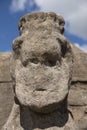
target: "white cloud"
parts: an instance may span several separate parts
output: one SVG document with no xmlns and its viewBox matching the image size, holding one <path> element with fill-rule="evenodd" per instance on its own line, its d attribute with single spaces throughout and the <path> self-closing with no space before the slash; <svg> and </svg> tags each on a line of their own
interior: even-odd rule
<svg viewBox="0 0 87 130">
<path fill-rule="evenodd" d="M 82 37 L 80 38 L 87 40 L 87 0 L 36 0 L 36 3 L 41 7 L 41 11 L 54 11 L 54 12 L 62 14 L 67 22 L 69 23 L 69 27 L 67 28 L 66 28 L 68 32 L 78 36 L 78 37 Z"/>
<path fill-rule="evenodd" d="M 10 9 L 12 13 L 16 13 L 22 11 L 28 11 L 26 12 L 30 11 L 28 12 L 33 12 L 39 9 L 39 7 L 35 2 L 35 0 L 12 0 L 10 7 Z"/>
<path fill-rule="evenodd" d="M 74 44 L 83 51 L 87 53 L 87 44 L 83 44 L 81 45 L 77 43 Z"/>
<path fill-rule="evenodd" d="M 87 0 L 12 0 L 11 9 L 14 12 L 21 11 L 25 9 L 29 6 L 30 10 L 31 9 L 32 3 L 36 3 L 37 6 L 40 6 L 40 11 L 50 11 L 58 13 L 64 16 L 65 19 L 69 26 L 67 27 L 66 25 L 66 30 L 70 33 L 75 35 L 83 39 L 83 40 L 87 40 Z"/>
<path fill-rule="evenodd" d="M 14 12 L 23 11 L 26 7 L 27 0 L 12 0 L 12 2 L 10 8 L 12 12 Z"/>
</svg>

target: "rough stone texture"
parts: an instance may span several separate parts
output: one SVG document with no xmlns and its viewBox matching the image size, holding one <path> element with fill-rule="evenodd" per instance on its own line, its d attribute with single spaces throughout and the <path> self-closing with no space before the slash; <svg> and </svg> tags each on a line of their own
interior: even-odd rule
<svg viewBox="0 0 87 130">
<path fill-rule="evenodd" d="M 72 44 L 71 45 L 74 56 L 74 60 L 72 76 L 72 84 L 70 88 L 68 100 L 70 102 L 68 103 L 69 109 L 72 113 L 75 121 L 79 127 L 79 130 L 87 130 L 87 54 L 78 49 L 77 47 Z M 1 127 L 6 121 L 9 114 L 11 110 L 11 107 L 13 103 L 13 102 L 12 83 L 4 82 L 4 83 L 1 81 L 12 81 L 9 79 L 11 79 L 9 71 L 9 58 L 10 54 L 8 53 L 0 53 L 0 130 L 1 128 Z M 15 118 L 16 118 L 15 123 L 17 127 L 18 122 L 21 122 L 21 125 L 25 128 L 23 129 L 27 130 L 29 126 L 31 128 L 29 125 L 25 126 L 26 122 L 32 122 L 33 119 L 34 126 L 32 123 L 31 123 L 34 127 L 34 129 L 40 128 L 38 129 L 44 129 L 44 127 L 48 128 L 49 128 L 49 125 L 52 126 L 56 126 L 52 128 L 57 129 L 57 124 L 55 122 L 56 118 L 54 113 L 54 115 L 52 119 L 54 121 L 49 121 L 52 123 L 48 125 L 48 123 L 44 125 L 44 123 L 40 125 L 38 122 L 42 120 L 40 116 L 38 117 L 36 113 L 33 113 L 30 109 L 28 110 L 28 108 L 23 106 L 21 107 L 21 111 L 19 111 L 19 105 L 15 104 L 14 105 L 10 116 L 10 118 L 12 114 L 14 119 Z M 19 24 L 20 28 L 20 32 L 22 35 L 23 39 L 26 39 L 25 35 L 28 35 L 29 32 L 28 31 L 27 25 L 29 24 L 23 17 L 20 23 Z M 21 29 L 24 28 L 21 23 L 26 23 L 24 22 L 28 23 L 26 25 L 26 29 Z M 22 119 L 26 117 L 25 123 L 23 120 L 19 121 L 19 117 L 21 115 Z M 64 121 L 60 124 L 65 124 L 63 123 L 67 121 L 67 115 L 66 113 L 66 118 L 61 121 Z M 63 32 L 64 29 L 62 25 L 61 27 Z M 28 111 L 31 111 L 31 115 L 30 116 Z M 35 120 L 38 119 L 37 123 L 35 124 Z M 45 120 L 47 118 L 46 115 L 44 116 Z M 17 48 L 18 45 L 16 44 L 15 48 Z M 57 114 L 60 118 L 63 116 L 59 116 L 57 112 Z M 34 118 L 28 118 L 28 116 L 32 117 Z M 66 127 L 66 130 L 70 129 Z M 14 130 L 17 130 L 17 128 L 14 128 Z M 21 113 L 19 116 L 19 112 L 21 112 Z M 14 71 L 13 69 L 13 73 L 14 75 Z M 28 17 L 29 18 L 31 19 L 32 18 Z M 20 44 L 22 42 L 21 40 Z M 20 52 L 18 51 L 17 51 L 18 53 Z M 15 64 L 12 65 L 15 66 Z M 16 102 L 18 102 L 17 99 Z M 64 21 L 63 24 L 64 26 Z M 25 64 L 26 66 L 26 61 Z M 2 70 L 7 70 L 5 71 Z M 26 115 L 25 113 L 26 110 Z M 11 117 L 10 119 L 12 120 Z M 36 60 L 35 62 L 37 62 Z M 42 122 L 44 122 L 43 120 Z M 18 130 L 20 130 L 19 128 Z M 27 17 L 26 18 L 27 20 Z M 44 21 L 44 18 L 43 19 Z M 16 114 L 13 114 L 14 113 Z"/>
<path fill-rule="evenodd" d="M 3 126 L 6 121 L 8 117 L 10 112 L 11 112 L 11 110 L 13 103 L 13 98 L 12 87 L 12 83 L 10 73 L 10 67 L 9 69 L 10 64 L 9 61 L 11 53 L 0 53 L 0 130 L 2 126 L 2 124 Z"/>
<path fill-rule="evenodd" d="M 87 53 L 85 53 L 83 52 L 73 45 L 72 46 L 72 47 L 74 55 L 73 73 L 71 74 L 73 75 L 71 88 L 70 90 L 68 99 L 69 103 L 69 107 L 73 114 L 75 120 L 79 126 L 80 129 L 82 130 L 86 130 L 87 128 Z"/>
<path fill-rule="evenodd" d="M 33 129 L 31 130 L 40 129 L 44 129 L 49 130 L 47 129 L 68 130 L 76 130 L 78 129 L 72 117 L 72 115 L 67 108 L 67 100 L 68 92 L 70 87 L 72 70 L 73 60 L 73 55 L 70 43 L 68 41 L 63 35 L 64 31 L 64 21 L 63 17 L 54 13 L 35 13 L 31 14 L 28 14 L 21 18 L 19 25 L 20 32 L 21 36 L 14 40 L 13 43 L 13 49 L 14 51 L 11 60 L 11 72 L 12 78 L 15 97 L 14 107 L 13 105 L 12 111 L 6 123 L 3 127 L 2 130 L 26 130 Z"/>
<path fill-rule="evenodd" d="M 79 126 L 82 130 L 86 130 L 87 128 L 87 84 L 81 83 L 76 83 L 71 86 L 72 87 L 70 91 L 68 99 L 69 101 L 69 108 L 72 112 L 75 120 Z M 82 123 L 83 122 L 85 123 Z"/>
<path fill-rule="evenodd" d="M 9 65 L 10 67 L 10 62 L 9 64 L 11 53 L 6 52 L 8 53 L 1 52 L 3 53 L 0 53 L 0 82 L 4 82 L 11 81 L 10 70 Z"/>
<path fill-rule="evenodd" d="M 83 66 L 83 69 L 80 71 L 76 69 L 76 70 L 75 72 L 75 67 L 74 70 L 73 75 L 73 79 L 75 79 L 74 76 L 75 75 L 77 74 L 75 73 L 77 71 L 78 76 L 78 80 L 74 80 L 76 81 L 72 83 L 72 86 L 69 93 L 69 110 L 71 110 L 74 117 L 75 122 L 78 124 L 81 129 L 82 130 L 86 130 L 87 128 L 87 105 L 84 105 L 83 103 L 83 102 L 81 103 L 82 99 L 81 97 L 83 96 L 83 99 L 85 104 L 87 101 L 84 97 L 83 90 L 86 92 L 87 90 L 87 85 L 86 81 L 87 83 L 86 76 L 87 78 L 86 73 L 87 75 L 86 70 L 86 65 L 87 61 L 82 59 L 87 57 L 87 54 L 79 50 L 76 46 L 72 45 L 73 51 L 74 52 L 74 56 L 78 58 L 80 56 L 80 60 L 79 67 Z M 0 130 L 1 128 L 1 127 L 6 121 L 11 110 L 11 109 L 13 102 L 13 101 L 12 84 L 7 82 L 3 83 L 1 83 L 4 79 L 4 82 L 6 78 L 3 79 L 2 81 L 1 79 L 0 86 L 0 105 L 1 103 L 0 108 Z M 7 78 L 11 76 L 10 75 L 9 70 L 8 72 L 10 66 L 9 61 L 9 56 L 12 54 L 10 53 L 0 53 L 0 67 L 2 63 L 2 67 L 0 69 L 1 71 L 4 64 L 6 66 L 2 69 L 7 71 L 4 71 L 3 70 L 3 75 L 4 75 L 3 77 L 5 77 L 6 74 L 5 73 L 7 72 L 7 75 L 9 75 Z M 81 77 L 80 79 L 79 77 L 82 73 L 85 78 L 85 82 L 80 82 Z M 75 62 L 79 60 L 77 59 L 76 61 L 75 59 L 74 66 L 77 66 L 77 62 Z M 80 54 L 80 53 L 83 54 L 83 58 Z M 6 60 L 3 60 L 3 55 L 5 57 L 4 59 Z M 81 91 L 82 96 L 79 96 L 80 94 Z M 9 78 L 8 82 L 9 81 L 10 81 L 11 78 Z M 2 73 L 0 75 L 2 77 Z M 81 104 L 82 104 L 83 104 L 82 106 Z M 85 61 L 85 64 L 84 63 Z M 83 71 L 84 70 L 86 71 Z M 12 85 L 9 85 L 10 84 Z M 87 97 L 87 94 L 86 95 Z"/>
<path fill-rule="evenodd" d="M 74 58 L 73 71 L 72 75 L 74 75 L 72 77 L 74 78 L 72 79 L 75 83 L 75 81 L 78 82 L 78 81 L 83 82 L 87 82 L 87 53 L 84 52 L 79 49 L 74 45 L 72 43 L 72 49 L 74 54 Z"/>
</svg>

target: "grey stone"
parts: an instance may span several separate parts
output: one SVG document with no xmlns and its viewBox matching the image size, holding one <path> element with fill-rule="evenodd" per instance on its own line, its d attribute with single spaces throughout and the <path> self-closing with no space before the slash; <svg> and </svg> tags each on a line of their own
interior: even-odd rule
<svg viewBox="0 0 87 130">
<path fill-rule="evenodd" d="M 84 118 L 79 120 L 78 123 L 79 126 L 81 130 L 87 130 L 87 116 L 85 117 Z"/>
<path fill-rule="evenodd" d="M 72 80 L 74 81 L 76 81 L 85 82 L 83 81 L 87 82 L 87 53 L 84 52 L 79 49 L 73 44 L 71 44 L 72 46 L 72 48 L 74 56 L 73 70 L 72 75 Z"/>
<path fill-rule="evenodd" d="M 11 81 L 10 69 L 9 64 L 10 66 L 10 59 L 11 53 L 9 52 L 1 52 L 0 55 L 0 82 L 6 82 L 4 81 L 8 82 L 6 81 Z"/>
<path fill-rule="evenodd" d="M 87 104 L 87 84 L 79 83 L 72 85 L 69 93 L 69 98 L 68 96 L 69 103 L 70 105 L 79 106 L 86 106 Z"/>
<path fill-rule="evenodd" d="M 57 116 L 59 116 L 60 121 L 61 122 L 61 119 L 60 119 L 62 116 L 59 116 L 61 114 L 58 115 L 58 111 L 60 111 L 61 107 L 64 107 L 65 106 L 66 102 L 64 104 L 58 105 L 58 107 L 54 104 L 55 107 L 49 105 L 50 107 L 47 106 L 45 109 L 42 109 L 41 108 L 36 110 L 36 108 L 34 107 L 33 110 L 30 109 L 26 106 L 22 106 L 19 108 L 20 104 L 15 94 L 15 101 L 13 108 L 12 108 L 12 105 L 13 105 L 13 96 L 14 96 L 13 91 L 12 91 L 12 82 L 13 82 L 13 88 L 15 92 L 15 66 L 16 66 L 15 60 L 13 60 L 18 58 L 22 59 L 24 62 L 23 62 L 23 66 L 27 67 L 27 63 L 26 60 L 28 60 L 29 57 L 28 56 L 31 54 L 26 53 L 27 51 L 28 50 L 27 45 L 25 45 L 23 44 L 22 49 L 21 48 L 22 43 L 24 43 L 25 40 L 26 42 L 31 40 L 31 43 L 26 43 L 29 44 L 29 47 L 32 42 L 35 42 L 36 41 L 36 44 L 38 41 L 41 41 L 41 43 L 43 43 L 43 41 L 46 41 L 46 43 L 48 42 L 49 44 L 53 42 L 54 43 L 54 40 L 52 40 L 53 39 L 53 37 L 55 38 L 57 34 L 58 41 L 61 39 L 62 42 L 61 43 L 65 42 L 66 43 L 66 38 L 65 39 L 63 35 L 61 36 L 60 34 L 63 34 L 63 31 L 64 31 L 64 19 L 61 16 L 58 15 L 58 16 L 53 13 L 49 13 L 51 16 L 48 18 L 48 14 L 43 13 L 26 15 L 23 17 L 21 18 L 21 21 L 19 22 L 20 34 L 22 35 L 19 37 L 14 41 L 13 49 L 16 52 L 15 55 L 10 53 L 0 53 L 0 129 L 1 129 L 1 127 L 6 121 L 8 117 L 8 116 L 10 114 L 10 116 L 8 120 L 8 123 L 10 124 L 9 127 L 16 123 L 16 126 L 14 127 L 15 130 L 23 129 L 18 126 L 20 123 L 19 122 L 21 122 L 23 128 L 26 130 L 28 129 L 28 127 L 32 129 L 32 126 L 35 126 L 34 129 L 37 129 L 35 127 L 38 127 L 40 129 L 44 128 L 44 126 L 46 126 L 46 128 L 50 128 L 50 126 L 53 126 L 56 125 L 55 122 L 58 123 L 58 122 L 55 121 L 58 118 L 53 114 L 52 113 L 56 113 L 57 110 Z M 87 125 L 87 54 L 78 49 L 75 45 L 72 44 L 72 43 L 69 43 L 71 45 L 72 51 L 73 52 L 73 69 L 72 69 L 72 82 L 70 86 L 69 96 L 68 96 L 68 108 L 71 112 L 70 112 L 74 119 L 75 122 L 79 126 L 79 130 L 86 130 L 86 125 Z M 55 117 L 55 119 L 51 118 L 50 122 L 51 122 L 51 124 L 50 123 L 48 123 L 43 126 L 42 123 L 41 124 L 38 124 L 38 121 L 41 121 L 41 120 L 42 115 L 48 115 L 48 112 L 50 112 L 51 114 L 54 115 L 54 116 L 51 117 Z M 49 24 L 49 29 L 51 30 L 49 32 L 47 31 L 48 27 L 47 27 L 48 25 L 46 25 L 46 27 L 44 27 L 44 24 L 47 24 L 47 22 L 46 21 L 50 21 L 52 19 L 54 22 L 48 23 L 52 25 L 52 29 Z M 32 64 L 38 64 L 38 60 L 35 59 L 31 60 Z M 65 121 L 65 124 L 66 124 L 67 116 L 66 116 L 66 118 L 62 120 L 62 123 L 59 124 L 64 124 Z M 34 29 L 36 31 L 35 29 L 40 28 L 38 29 L 36 34 L 33 35 Z M 46 65 L 51 67 L 51 63 L 46 62 Z M 64 125 L 65 129 L 68 130 L 69 129 L 69 126 Z M 11 56 L 12 62 L 10 67 L 10 56 Z M 61 21 L 59 22 L 61 26 L 58 25 L 56 21 Z M 26 125 L 26 122 L 31 122 L 29 125 Z M 38 111 L 40 114 L 38 114 L 36 112 L 34 112 L 35 110 Z M 44 33 L 41 34 L 40 32 L 40 30 L 43 31 Z M 35 19 L 38 21 L 36 22 L 37 24 L 34 24 L 35 21 Z M 36 37 L 37 38 L 37 42 L 36 39 L 33 39 L 33 37 Z M 51 35 L 53 36 L 51 39 L 49 35 Z M 11 108 L 12 108 L 12 111 L 11 114 L 10 114 Z M 20 114 L 19 113 L 21 112 L 21 116 L 22 118 L 20 118 Z M 10 68 L 11 68 L 11 75 L 10 75 Z M 53 127 L 52 129 L 56 129 L 56 127 Z M 25 55 L 27 55 L 26 58 L 22 58 L 25 57 Z M 34 124 L 32 125 L 32 122 L 35 123 L 35 125 Z M 54 27 L 53 26 L 56 26 L 56 28 L 54 29 Z M 39 21 L 41 22 L 41 24 L 39 24 Z M 25 51 L 24 48 L 26 49 L 27 48 L 27 50 Z M 18 55 L 20 54 L 21 51 L 21 56 Z M 30 114 L 34 116 L 31 117 Z M 36 119 L 38 119 L 38 121 L 36 122 Z M 39 26 L 40 25 L 42 24 L 43 26 Z M 26 54 L 22 53 L 25 52 Z M 26 118 L 25 120 L 22 119 Z M 31 25 L 34 25 L 31 27 Z M 41 53 L 44 51 L 41 51 Z M 61 56 L 59 56 L 59 59 Z M 12 76 L 12 79 L 11 79 L 11 76 Z M 39 91 L 40 91 L 40 88 L 39 88 Z M 66 115 L 69 115 L 69 114 L 66 114 Z M 70 119 L 72 120 L 70 116 Z M 52 125 L 52 122 L 54 125 Z M 57 128 L 58 128 L 58 125 L 57 125 Z M 10 127 L 9 130 L 11 129 L 12 130 Z M 46 17 L 43 16 L 45 15 Z M 48 39 L 48 41 L 46 39 Z M 42 46 L 42 48 L 44 47 Z M 60 49 L 58 51 L 60 51 Z M 37 73 L 38 74 L 39 71 Z M 13 79 L 13 81 L 11 81 Z M 56 109 L 54 110 L 54 108 Z M 21 119 L 21 121 L 19 119 Z M 52 120 L 54 120 L 53 122 Z M 11 123 L 9 121 L 11 121 Z M 45 20 L 48 19 L 48 20 Z M 43 24 L 42 24 L 43 21 Z M 17 49 L 20 48 L 20 49 Z M 36 51 L 36 48 L 35 51 Z M 38 53 L 38 50 L 37 50 Z M 44 113 L 44 114 L 41 114 Z M 44 90 L 43 91 L 44 92 Z M 13 120 L 13 122 L 12 121 Z"/>
<path fill-rule="evenodd" d="M 9 114 L 11 111 L 13 103 L 13 96 L 12 87 L 12 83 L 0 83 L 0 130 L 3 124 L 4 125 L 9 115 Z"/>
<path fill-rule="evenodd" d="M 11 112 L 11 110 L 13 103 L 13 97 L 12 86 L 12 82 L 10 72 L 10 59 L 11 53 L 7 52 L 2 52 L 4 53 L 0 53 L 0 130 L 1 128 L 5 123 L 8 117 L 10 112 Z"/>
<path fill-rule="evenodd" d="M 80 130 L 86 130 L 87 120 L 84 120 L 84 116 L 85 117 L 87 118 L 87 115 L 85 111 L 86 111 L 87 107 L 87 53 L 82 52 L 82 51 L 75 46 L 76 45 L 71 44 L 74 56 L 73 70 L 72 73 L 72 83 L 71 88 L 69 92 L 69 98 L 68 96 L 69 105 L 69 109 L 72 111 L 75 121 L 78 125 Z M 82 123 L 83 122 L 85 123 Z"/>
<path fill-rule="evenodd" d="M 69 88 L 70 88 L 71 78 L 73 59 L 73 55 L 70 43 L 68 41 L 63 35 L 64 31 L 64 19 L 59 15 L 54 14 L 56 13 L 35 13 L 31 14 L 28 14 L 21 18 L 19 25 L 21 36 L 15 40 L 14 39 L 13 46 L 13 51 L 14 49 L 13 55 L 11 59 L 12 64 L 11 65 L 11 72 L 14 88 L 15 100 L 14 105 L 12 109 L 12 111 L 6 123 L 2 129 L 3 130 L 16 130 L 43 129 L 47 129 L 68 130 L 66 129 L 73 130 L 77 130 L 77 128 L 70 112 L 68 111 L 67 106 L 67 99 Z"/>
</svg>

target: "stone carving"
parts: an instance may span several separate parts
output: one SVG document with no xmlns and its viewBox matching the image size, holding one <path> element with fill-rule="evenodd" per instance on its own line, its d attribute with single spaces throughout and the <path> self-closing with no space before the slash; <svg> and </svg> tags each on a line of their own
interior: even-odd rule
<svg viewBox="0 0 87 130">
<path fill-rule="evenodd" d="M 61 15 L 57 15 L 54 13 L 35 13 L 31 14 L 28 14 L 21 18 L 20 22 L 19 23 L 19 27 L 21 36 L 19 37 L 13 41 L 13 49 L 14 51 L 11 60 L 11 73 L 13 82 L 14 96 L 15 101 L 13 106 L 12 111 L 6 123 L 2 129 L 3 130 L 25 130 L 42 129 L 46 129 L 69 130 L 77 130 L 77 128 L 74 122 L 72 114 L 67 108 L 67 99 L 70 86 L 71 82 L 72 72 L 73 56 L 71 46 L 69 42 L 67 40 L 63 35 L 64 31 L 64 20 Z"/>
</svg>

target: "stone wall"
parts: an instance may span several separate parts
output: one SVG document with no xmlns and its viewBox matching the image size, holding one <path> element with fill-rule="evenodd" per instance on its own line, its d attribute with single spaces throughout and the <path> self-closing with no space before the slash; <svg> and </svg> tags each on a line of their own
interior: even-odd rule
<svg viewBox="0 0 87 130">
<path fill-rule="evenodd" d="M 10 65 L 9 61 L 11 53 L 0 53 L 0 128 L 1 130 L 1 126 L 5 123 L 8 116 L 11 110 L 13 103 L 13 98 L 12 83 L 10 73 Z"/>
<path fill-rule="evenodd" d="M 73 73 L 72 75 L 73 75 L 71 88 L 70 91 L 68 99 L 69 101 L 69 107 L 73 114 L 76 121 L 81 129 L 82 130 L 86 130 L 87 128 L 87 53 L 85 53 L 83 52 L 73 45 L 72 47 L 74 55 Z"/>
</svg>

